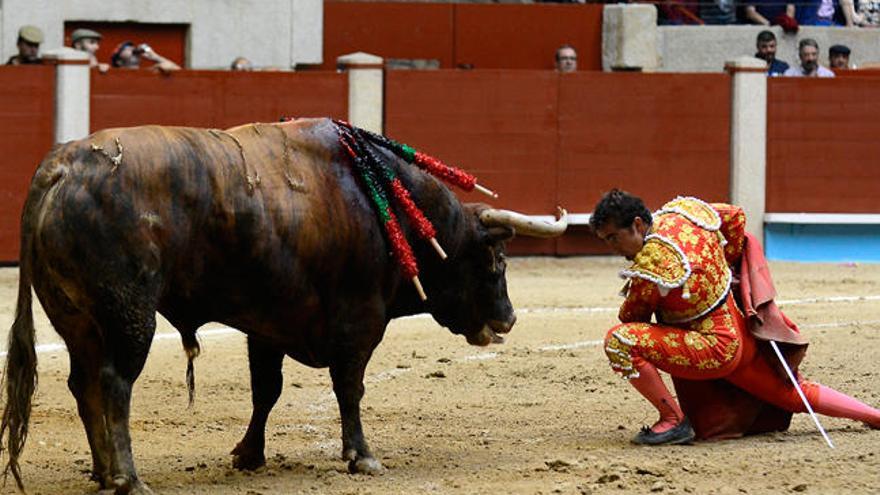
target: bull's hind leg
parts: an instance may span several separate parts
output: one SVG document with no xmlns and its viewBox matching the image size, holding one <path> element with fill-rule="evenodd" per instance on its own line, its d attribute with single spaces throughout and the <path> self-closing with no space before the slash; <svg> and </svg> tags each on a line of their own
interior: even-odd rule
<svg viewBox="0 0 880 495">
<path fill-rule="evenodd" d="M 86 433 L 92 456 L 92 479 L 98 482 L 102 489 L 112 486 L 109 445 L 104 417 L 104 410 L 99 371 L 104 358 L 98 330 L 91 318 L 75 306 L 63 292 L 51 283 L 47 283 L 52 277 L 39 271 L 35 281 L 35 287 L 48 317 L 59 335 L 64 339 L 70 359 L 70 373 L 68 377 L 68 387 L 77 402 L 77 409 Z"/>
<path fill-rule="evenodd" d="M 107 436 L 102 395 L 100 383 L 99 363 L 100 359 L 96 355 L 94 361 L 90 361 L 79 351 L 75 358 L 71 352 L 71 369 L 68 381 L 68 387 L 76 399 L 78 412 L 84 426 L 91 451 L 93 464 L 91 478 L 99 483 L 102 489 L 113 487 L 112 479 L 109 442 Z"/>
<path fill-rule="evenodd" d="M 283 353 L 278 351 L 276 347 L 263 343 L 252 337 L 247 337 L 248 353 L 251 382 L 253 413 L 246 434 L 232 451 L 234 468 L 245 470 L 251 470 L 259 468 L 265 464 L 265 430 L 267 419 L 271 410 L 277 401 L 281 393 L 283 380 L 282 369 Z"/>
<path fill-rule="evenodd" d="M 155 304 L 150 303 L 154 298 L 144 294 L 142 288 L 127 290 L 121 289 L 107 294 L 100 300 L 106 305 L 96 316 L 104 338 L 105 359 L 99 371 L 107 432 L 110 444 L 110 456 L 113 485 L 117 494 L 147 494 L 152 493 L 138 477 L 133 461 L 129 428 L 130 407 L 132 386 L 143 369 L 155 330 Z"/>
<path fill-rule="evenodd" d="M 92 456 L 92 479 L 98 482 L 103 489 L 112 486 L 109 445 L 104 417 L 104 410 L 100 379 L 100 364 L 103 360 L 101 343 L 94 323 L 85 315 L 79 312 L 67 303 L 66 299 L 57 300 L 56 294 L 44 293 L 43 298 L 46 311 L 53 325 L 64 339 L 68 350 L 70 361 L 70 372 L 67 386 L 76 400 L 78 412 L 85 429 Z"/>
</svg>

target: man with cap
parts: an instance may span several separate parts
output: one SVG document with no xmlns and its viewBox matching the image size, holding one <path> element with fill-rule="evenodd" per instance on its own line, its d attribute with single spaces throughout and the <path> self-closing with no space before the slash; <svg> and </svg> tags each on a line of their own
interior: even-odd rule
<svg viewBox="0 0 880 495">
<path fill-rule="evenodd" d="M 9 58 L 6 64 L 7 65 L 37 64 L 41 63 L 39 56 L 39 46 L 43 41 L 43 33 L 37 26 L 27 25 L 20 28 L 18 33 L 17 46 L 19 53 Z"/>
<path fill-rule="evenodd" d="M 109 68 L 109 64 L 103 63 L 99 63 L 97 59 L 96 54 L 100 46 L 101 34 L 89 29 L 81 28 L 76 30 L 71 34 L 72 48 L 88 53 L 90 60 L 90 67 L 94 68 L 98 68 L 100 72 L 106 72 Z"/>
<path fill-rule="evenodd" d="M 831 69 L 852 69 L 849 62 L 850 52 L 850 48 L 845 45 L 837 44 L 831 46 L 829 49 L 829 65 Z"/>
</svg>

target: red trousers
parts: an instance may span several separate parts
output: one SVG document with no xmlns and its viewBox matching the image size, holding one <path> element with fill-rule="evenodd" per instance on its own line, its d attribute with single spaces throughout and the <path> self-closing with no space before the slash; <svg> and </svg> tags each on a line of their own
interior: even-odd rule
<svg viewBox="0 0 880 495">
<path fill-rule="evenodd" d="M 694 380 L 714 379 L 721 378 L 750 393 L 760 399 L 790 412 L 802 412 L 806 410 L 795 388 L 768 357 L 757 351 L 756 341 L 746 329 L 744 319 L 731 296 L 723 304 L 704 317 L 678 326 L 672 326 L 644 323 L 624 323 L 609 330 L 605 340 L 605 350 L 612 368 L 626 378 L 638 377 L 637 367 L 632 364 L 642 359 L 673 376 Z M 818 386 L 810 382 L 799 381 L 811 405 L 817 402 Z"/>
</svg>

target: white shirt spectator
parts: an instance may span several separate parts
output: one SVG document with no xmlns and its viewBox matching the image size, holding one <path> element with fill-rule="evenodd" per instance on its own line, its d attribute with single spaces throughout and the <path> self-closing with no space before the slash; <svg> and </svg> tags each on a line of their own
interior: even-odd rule
<svg viewBox="0 0 880 495">
<path fill-rule="evenodd" d="M 830 70 L 820 65 L 818 65 L 815 73 L 811 73 L 807 74 L 804 73 L 802 68 L 799 64 L 798 66 L 792 66 L 783 73 L 783 76 L 794 77 L 835 77 L 835 74 Z"/>
</svg>

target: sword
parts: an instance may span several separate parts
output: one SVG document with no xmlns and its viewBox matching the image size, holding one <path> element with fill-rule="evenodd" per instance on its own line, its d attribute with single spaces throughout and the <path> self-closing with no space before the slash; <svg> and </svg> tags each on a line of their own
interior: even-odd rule
<svg viewBox="0 0 880 495">
<path fill-rule="evenodd" d="M 786 372 L 791 382 L 796 389 L 801 399 L 812 418 L 815 424 L 830 448 L 835 448 L 830 438 L 820 423 L 817 415 L 813 410 L 797 380 L 787 362 L 783 356 L 775 341 L 769 340 L 770 344 Z"/>
</svg>

